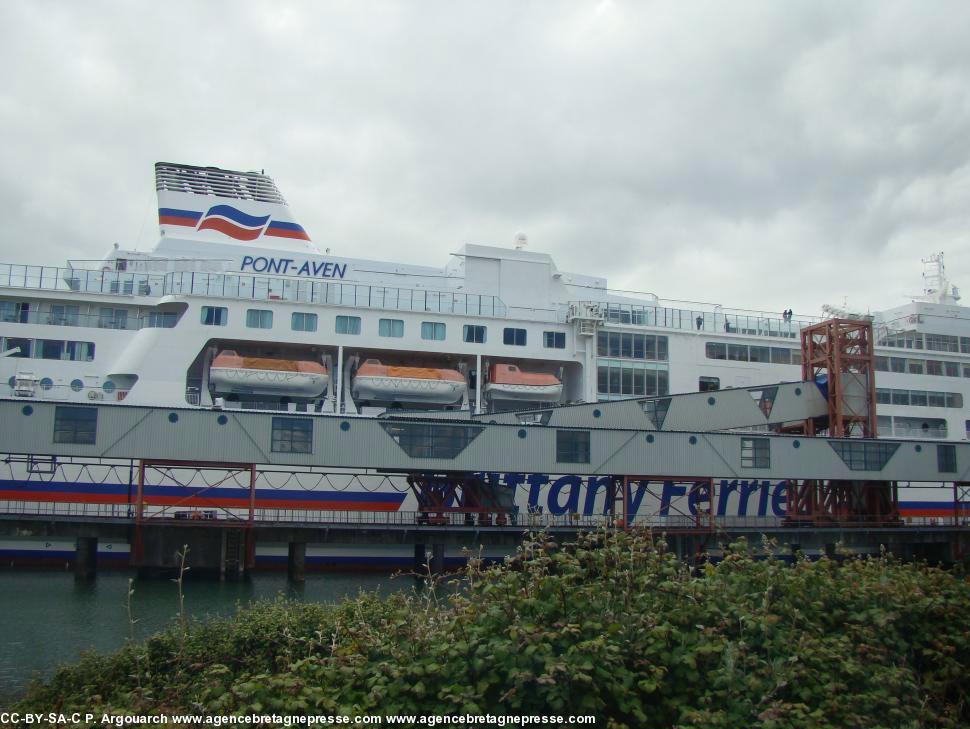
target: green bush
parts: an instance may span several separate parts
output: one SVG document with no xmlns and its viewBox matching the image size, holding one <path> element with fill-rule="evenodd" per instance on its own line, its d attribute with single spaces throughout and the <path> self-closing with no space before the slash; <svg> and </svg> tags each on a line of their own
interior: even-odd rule
<svg viewBox="0 0 970 729">
<path fill-rule="evenodd" d="M 511 714 L 595 714 L 601 726 L 739 728 L 958 727 L 970 724 L 967 693 L 970 682 L 970 585 L 962 575 L 884 558 L 785 562 L 755 558 L 744 544 L 733 545 L 720 563 L 692 571 L 642 533 L 595 533 L 561 547 L 538 536 L 502 565 L 487 569 L 472 559 L 464 581 L 439 583 L 434 589 L 382 599 L 371 593 L 330 606 L 283 602 L 261 603 L 230 618 L 191 624 L 185 633 L 179 626 L 111 656 L 90 655 L 28 691 L 18 710 L 117 712 L 310 713 L 496 713 L 495 706 Z"/>
</svg>

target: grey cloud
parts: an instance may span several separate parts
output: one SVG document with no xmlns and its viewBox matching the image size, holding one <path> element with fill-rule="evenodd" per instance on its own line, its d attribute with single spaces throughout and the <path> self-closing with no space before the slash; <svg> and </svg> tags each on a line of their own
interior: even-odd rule
<svg viewBox="0 0 970 729">
<path fill-rule="evenodd" d="M 604 1 L 568 3 L 165 3 L 5 3 L 0 6 L 0 62 L 14 70 L 0 90 L 0 129 L 8 142 L 0 175 L 0 207 L 7 231 L 0 245 L 4 260 L 51 263 L 99 256 L 114 241 L 148 248 L 154 239 L 151 163 L 162 160 L 259 170 L 271 173 L 318 244 L 351 255 L 439 265 L 463 242 L 507 244 L 516 230 L 526 230 L 535 249 L 551 252 L 561 268 L 605 275 L 614 286 L 736 306 L 809 310 L 848 294 L 857 306 L 890 306 L 919 288 L 919 257 L 945 249 L 952 278 L 969 275 L 970 52 L 964 38 L 970 15 L 967 3 L 867 2 L 632 3 Z"/>
</svg>

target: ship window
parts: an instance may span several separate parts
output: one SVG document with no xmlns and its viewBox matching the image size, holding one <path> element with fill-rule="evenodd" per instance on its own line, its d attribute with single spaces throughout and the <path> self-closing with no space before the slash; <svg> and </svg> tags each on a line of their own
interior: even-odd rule
<svg viewBox="0 0 970 729">
<path fill-rule="evenodd" d="M 30 339 L 7 337 L 4 340 L 4 345 L 3 352 L 5 356 L 21 358 L 30 358 L 33 341 Z"/>
<path fill-rule="evenodd" d="M 487 327 L 480 325 L 463 325 L 463 341 L 469 343 L 485 343 L 487 338 Z"/>
<path fill-rule="evenodd" d="M 544 348 L 565 349 L 565 332 L 545 331 L 543 335 Z"/>
<path fill-rule="evenodd" d="M 800 350 L 792 350 L 791 356 L 792 360 L 791 363 L 794 365 L 802 365 L 802 354 Z"/>
<path fill-rule="evenodd" d="M 955 445 L 943 444 L 938 444 L 937 448 L 938 470 L 942 473 L 955 473 L 957 469 Z"/>
<path fill-rule="evenodd" d="M 751 346 L 749 349 L 749 361 L 754 362 L 769 362 L 769 348 L 760 346 Z"/>
<path fill-rule="evenodd" d="M 117 329 L 127 329 L 128 310 L 124 309 L 116 309 L 105 307 L 100 308 L 98 328 Z"/>
<path fill-rule="evenodd" d="M 955 362 L 951 362 L 947 361 L 949 362 L 944 362 L 945 372 L 946 376 L 953 377 L 960 377 L 960 368 L 959 363 Z"/>
<path fill-rule="evenodd" d="M 963 408 L 963 395 L 960 393 L 945 393 L 946 397 L 946 407 L 953 408 Z"/>
<path fill-rule="evenodd" d="M 889 389 L 881 388 L 876 388 L 876 398 L 877 404 L 891 404 L 892 401 L 891 392 Z"/>
<path fill-rule="evenodd" d="M 273 321 L 273 312 L 270 310 L 260 310 L 248 309 L 246 317 L 246 328 L 271 329 Z"/>
<path fill-rule="evenodd" d="M 791 350 L 786 348 L 777 348 L 773 347 L 771 350 L 771 362 L 775 364 L 791 364 Z"/>
<path fill-rule="evenodd" d="M 66 344 L 66 359 L 73 361 L 93 361 L 95 353 L 95 343 L 91 342 L 69 341 Z"/>
<path fill-rule="evenodd" d="M 910 406 L 927 406 L 928 402 L 927 392 L 923 391 L 910 391 Z"/>
<path fill-rule="evenodd" d="M 56 406 L 55 411 L 53 443 L 66 443 L 73 444 L 94 445 L 96 441 L 97 409 L 88 407 Z"/>
<path fill-rule="evenodd" d="M 926 360 L 927 372 L 928 375 L 934 375 L 943 376 L 943 364 L 941 361 L 931 360 Z"/>
<path fill-rule="evenodd" d="M 410 458 L 424 458 L 453 459 L 463 452 L 474 439 L 485 429 L 481 426 L 451 425 L 416 423 L 381 423 L 384 430 L 402 449 Z"/>
<path fill-rule="evenodd" d="M 897 373 L 904 373 L 906 369 L 906 360 L 903 358 L 894 357 L 890 357 L 890 371 Z"/>
<path fill-rule="evenodd" d="M 711 342 L 706 343 L 706 358 L 723 360 L 727 359 L 727 345 L 723 343 Z"/>
<path fill-rule="evenodd" d="M 892 404 L 894 405 L 909 405 L 909 390 L 891 390 Z"/>
<path fill-rule="evenodd" d="M 291 330 L 296 331 L 314 332 L 317 331 L 317 323 L 318 321 L 317 314 L 312 313 L 294 312 L 291 316 Z"/>
<path fill-rule="evenodd" d="M 8 301 L 0 301 L 0 321 L 11 323 L 27 323 L 29 318 L 30 302 L 18 302 L 6 300 Z"/>
<path fill-rule="evenodd" d="M 34 353 L 36 358 L 59 360 L 64 358 L 64 341 L 54 340 L 36 340 L 36 344 Z"/>
<path fill-rule="evenodd" d="M 747 345 L 738 345 L 730 344 L 728 347 L 728 359 L 734 361 L 748 361 L 748 349 Z"/>
<path fill-rule="evenodd" d="M 201 309 L 201 322 L 203 325 L 218 326 L 227 326 L 228 313 L 226 307 L 221 307 L 203 306 Z"/>
<path fill-rule="evenodd" d="M 177 320 L 177 314 L 174 312 L 157 312 L 153 311 L 148 314 L 146 327 L 151 328 L 174 328 Z"/>
<path fill-rule="evenodd" d="M 379 319 L 379 336 L 384 337 L 392 337 L 399 338 L 404 336 L 404 324 L 403 320 L 395 319 Z"/>
<path fill-rule="evenodd" d="M 964 354 L 970 354 L 970 337 L 960 337 L 960 352 Z"/>
<path fill-rule="evenodd" d="M 50 316 L 48 323 L 54 325 L 78 326 L 79 317 L 79 307 L 71 305 L 52 305 Z"/>
<path fill-rule="evenodd" d="M 747 468 L 770 468 L 770 442 L 768 438 L 741 438 L 740 443 L 740 448 L 741 466 Z"/>
<path fill-rule="evenodd" d="M 442 341 L 445 339 L 446 325 L 440 322 L 422 322 L 421 327 L 421 338 L 425 340 Z"/>
<path fill-rule="evenodd" d="M 885 356 L 875 356 L 874 359 L 875 369 L 876 371 L 889 372 L 889 358 Z"/>
<path fill-rule="evenodd" d="M 335 332 L 338 334 L 359 335 L 361 331 L 361 318 L 356 316 L 336 316 Z"/>
<path fill-rule="evenodd" d="M 560 463 L 590 463 L 590 431 L 564 430 L 558 430 L 556 434 L 556 461 Z"/>
<path fill-rule="evenodd" d="M 966 378 L 970 378 L 970 365 L 963 365 L 963 377 Z"/>
<path fill-rule="evenodd" d="M 503 342 L 505 345 L 520 346 L 526 346 L 527 334 L 525 329 L 519 328 L 505 328 L 503 334 Z"/>
<path fill-rule="evenodd" d="M 718 377 L 700 376 L 698 389 L 702 392 L 712 391 L 716 391 L 720 389 L 720 380 Z"/>
<path fill-rule="evenodd" d="M 877 471 L 882 469 L 899 447 L 899 443 L 891 443 L 867 441 L 852 441 L 848 438 L 837 441 L 828 441 L 831 446 L 850 470 L 856 470 Z"/>
<path fill-rule="evenodd" d="M 273 417 L 272 429 L 271 450 L 275 452 L 290 453 L 302 453 L 307 454 L 312 453 L 313 420 L 303 418 Z"/>
<path fill-rule="evenodd" d="M 927 393 L 928 397 L 928 405 L 931 407 L 946 407 L 946 397 L 944 392 L 931 392 L 933 391 Z"/>
<path fill-rule="evenodd" d="M 927 350 L 950 352 L 958 352 L 960 348 L 959 337 L 939 334 L 925 334 L 925 345 Z"/>
<path fill-rule="evenodd" d="M 923 360 L 913 359 L 907 360 L 908 370 L 909 374 L 924 374 L 924 367 Z"/>
</svg>

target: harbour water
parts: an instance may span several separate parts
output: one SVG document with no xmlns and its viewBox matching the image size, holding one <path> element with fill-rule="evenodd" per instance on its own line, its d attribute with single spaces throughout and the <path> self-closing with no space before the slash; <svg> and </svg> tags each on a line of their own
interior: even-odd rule
<svg viewBox="0 0 970 729">
<path fill-rule="evenodd" d="M 48 571 L 0 571 L 0 707 L 21 694 L 32 677 L 50 676 L 58 665 L 73 662 L 84 650 L 113 651 L 122 646 L 129 636 L 126 597 L 130 573 L 126 571 L 103 571 L 90 581 L 76 580 L 72 572 Z M 280 595 L 302 601 L 331 602 L 365 591 L 379 591 L 382 595 L 397 590 L 411 590 L 415 585 L 414 577 L 369 573 L 308 574 L 305 584 L 297 585 L 289 582 L 285 573 L 258 573 L 244 581 L 185 580 L 184 587 L 186 613 L 193 617 L 233 614 L 237 608 L 261 599 L 273 599 Z M 166 579 L 136 580 L 132 606 L 136 640 L 141 640 L 173 623 L 179 610 L 177 585 Z"/>
</svg>

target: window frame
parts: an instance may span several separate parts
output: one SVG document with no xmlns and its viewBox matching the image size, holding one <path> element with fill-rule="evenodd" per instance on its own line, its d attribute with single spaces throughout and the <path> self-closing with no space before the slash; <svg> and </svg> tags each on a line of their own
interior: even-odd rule
<svg viewBox="0 0 970 729">
<path fill-rule="evenodd" d="M 312 418 L 300 417 L 274 416 L 272 420 L 270 443 L 271 452 L 297 454 L 304 455 L 313 453 L 313 422 Z"/>
<path fill-rule="evenodd" d="M 97 430 L 98 408 L 81 406 L 65 405 L 57 405 L 55 409 L 52 443 L 80 445 L 95 445 L 97 440 Z M 83 414 L 83 417 L 76 417 Z"/>
</svg>

